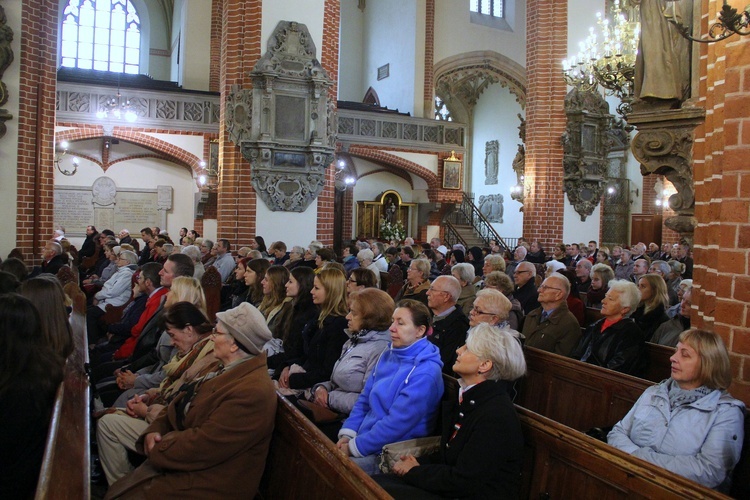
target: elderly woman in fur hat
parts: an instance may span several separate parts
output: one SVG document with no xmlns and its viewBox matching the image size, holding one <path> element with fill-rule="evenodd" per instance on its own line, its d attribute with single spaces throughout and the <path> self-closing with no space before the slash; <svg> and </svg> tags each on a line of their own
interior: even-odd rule
<svg viewBox="0 0 750 500">
<path fill-rule="evenodd" d="M 189 488 L 190 495 L 200 498 L 251 498 L 255 496 L 263 472 L 271 438 L 276 407 L 275 390 L 267 371 L 266 357 L 261 348 L 272 336 L 261 313 L 249 303 L 241 303 L 238 307 L 217 314 L 217 325 L 212 333 L 215 355 L 221 362 L 221 369 L 184 386 L 170 404 L 140 437 L 138 445 L 149 458 L 144 464 L 110 488 L 106 498 L 167 497 L 179 495 L 179 491 Z"/>
</svg>

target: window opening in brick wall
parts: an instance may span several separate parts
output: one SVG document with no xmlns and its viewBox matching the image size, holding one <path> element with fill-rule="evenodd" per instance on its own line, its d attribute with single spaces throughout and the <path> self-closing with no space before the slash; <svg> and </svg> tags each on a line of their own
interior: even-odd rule
<svg viewBox="0 0 750 500">
<path fill-rule="evenodd" d="M 138 74 L 139 70 L 141 43 L 141 23 L 137 12 L 130 0 L 69 0 L 63 12 L 61 27 L 61 65 L 67 67 L 115 72 L 119 73 Z"/>
<path fill-rule="evenodd" d="M 502 18 L 504 17 L 504 0 L 470 0 L 470 11 L 476 13 L 488 15 L 493 17 Z"/>
<path fill-rule="evenodd" d="M 435 119 L 443 121 L 452 121 L 452 118 L 450 112 L 445 104 L 440 97 L 436 96 L 435 99 Z"/>
</svg>

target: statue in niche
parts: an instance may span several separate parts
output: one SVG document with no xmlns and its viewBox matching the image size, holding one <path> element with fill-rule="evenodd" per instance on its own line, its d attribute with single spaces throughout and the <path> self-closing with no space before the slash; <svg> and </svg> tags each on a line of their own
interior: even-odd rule
<svg viewBox="0 0 750 500">
<path fill-rule="evenodd" d="M 493 194 L 491 195 L 481 195 L 479 198 L 479 210 L 490 223 L 503 223 L 503 203 L 504 199 L 502 194 Z"/>
<path fill-rule="evenodd" d="M 693 0 L 631 0 L 632 5 L 640 5 L 641 34 L 635 70 L 634 89 L 635 96 L 641 103 L 641 107 L 646 104 L 650 108 L 679 108 L 681 103 L 690 97 L 691 69 L 691 42 L 681 36 L 677 28 L 667 20 L 672 18 L 691 29 L 693 16 Z"/>
<path fill-rule="evenodd" d="M 499 141 L 497 140 L 487 141 L 485 151 L 486 155 L 485 160 L 485 185 L 494 185 L 498 183 L 498 173 L 499 163 L 498 159 L 499 149 Z"/>
</svg>

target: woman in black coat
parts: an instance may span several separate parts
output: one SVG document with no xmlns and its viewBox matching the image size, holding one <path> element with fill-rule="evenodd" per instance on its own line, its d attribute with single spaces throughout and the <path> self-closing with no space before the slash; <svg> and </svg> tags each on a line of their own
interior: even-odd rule
<svg viewBox="0 0 750 500">
<path fill-rule="evenodd" d="M 498 381 L 513 381 L 524 375 L 526 366 L 521 345 L 511 332 L 483 323 L 470 330 L 465 345 L 457 350 L 458 356 L 452 370 L 461 377 L 458 398 L 444 408 L 441 450 L 425 457 L 404 456 L 393 468 L 394 475 L 373 476 L 395 499 L 445 498 L 505 499 L 518 497 L 519 493 L 524 443 L 520 423 L 506 388 L 507 384 Z"/>
</svg>

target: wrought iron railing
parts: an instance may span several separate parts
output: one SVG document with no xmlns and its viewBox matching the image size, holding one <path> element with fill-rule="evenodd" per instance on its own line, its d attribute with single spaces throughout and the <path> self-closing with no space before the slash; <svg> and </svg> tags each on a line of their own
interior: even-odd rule
<svg viewBox="0 0 750 500">
<path fill-rule="evenodd" d="M 448 219 L 443 221 L 444 231 L 443 242 L 448 248 L 452 248 L 453 245 L 460 243 L 465 247 L 467 246 L 466 242 L 453 225 Z"/>
<path fill-rule="evenodd" d="M 466 193 L 463 193 L 462 202 L 456 206 L 456 209 L 446 217 L 446 233 L 448 223 L 463 225 L 471 225 L 476 235 L 483 240 L 484 246 L 489 246 L 490 240 L 495 240 L 503 251 L 512 251 L 504 239 L 499 236 L 499 235 L 473 202 L 472 197 Z"/>
</svg>

